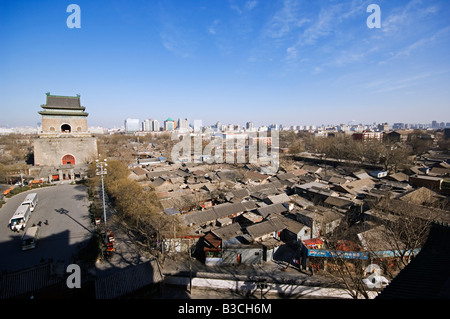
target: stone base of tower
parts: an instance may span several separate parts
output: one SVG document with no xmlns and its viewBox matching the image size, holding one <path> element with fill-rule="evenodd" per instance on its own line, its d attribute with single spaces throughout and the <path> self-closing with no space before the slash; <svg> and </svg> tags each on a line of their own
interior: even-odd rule
<svg viewBox="0 0 450 319">
<path fill-rule="evenodd" d="M 63 137 L 59 138 L 36 138 L 34 141 L 34 166 L 49 166 L 72 165 L 88 164 L 90 162 L 96 159 L 98 155 L 97 140 L 95 137 Z"/>
</svg>

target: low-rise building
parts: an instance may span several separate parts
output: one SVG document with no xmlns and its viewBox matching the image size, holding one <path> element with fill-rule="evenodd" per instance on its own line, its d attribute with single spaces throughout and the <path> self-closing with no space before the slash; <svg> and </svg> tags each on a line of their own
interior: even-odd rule
<svg viewBox="0 0 450 319">
<path fill-rule="evenodd" d="M 310 239 L 319 237 L 327 234 L 334 230 L 340 223 L 343 215 L 331 209 L 320 206 L 313 206 L 305 209 L 301 211 L 297 211 L 295 214 L 297 221 L 311 228 Z"/>
</svg>

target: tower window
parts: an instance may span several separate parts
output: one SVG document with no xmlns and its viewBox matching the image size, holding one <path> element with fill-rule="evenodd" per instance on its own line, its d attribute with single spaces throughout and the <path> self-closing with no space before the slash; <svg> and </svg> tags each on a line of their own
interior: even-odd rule
<svg viewBox="0 0 450 319">
<path fill-rule="evenodd" d="M 61 132 L 64 133 L 71 133 L 71 126 L 67 124 L 63 124 L 61 127 Z"/>
</svg>

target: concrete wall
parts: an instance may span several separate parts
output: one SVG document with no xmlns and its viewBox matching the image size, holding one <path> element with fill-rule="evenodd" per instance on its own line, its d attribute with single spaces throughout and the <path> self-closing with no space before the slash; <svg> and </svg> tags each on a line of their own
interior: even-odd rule
<svg viewBox="0 0 450 319">
<path fill-rule="evenodd" d="M 263 247 L 241 248 L 224 248 L 222 255 L 222 264 L 238 264 L 237 257 L 239 253 L 241 257 L 241 262 L 239 263 L 246 264 L 261 264 L 263 260 Z"/>
<path fill-rule="evenodd" d="M 57 166 L 62 165 L 62 156 L 69 154 L 75 157 L 75 164 L 82 164 L 87 163 L 98 157 L 97 143 L 97 139 L 93 137 L 85 137 L 81 138 L 71 137 L 65 138 L 36 138 L 34 141 L 34 165 L 47 166 Z"/>
</svg>

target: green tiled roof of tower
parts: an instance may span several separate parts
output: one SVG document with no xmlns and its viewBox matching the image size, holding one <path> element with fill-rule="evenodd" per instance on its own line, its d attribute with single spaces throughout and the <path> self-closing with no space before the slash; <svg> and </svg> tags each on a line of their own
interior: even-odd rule
<svg viewBox="0 0 450 319">
<path fill-rule="evenodd" d="M 89 114 L 85 112 L 84 113 L 85 107 L 80 105 L 80 95 L 78 94 L 75 96 L 68 96 L 52 95 L 47 91 L 47 103 L 41 106 L 44 110 L 37 113 L 44 115 L 65 115 L 86 116 Z M 79 112 L 73 112 L 77 110 Z"/>
</svg>

